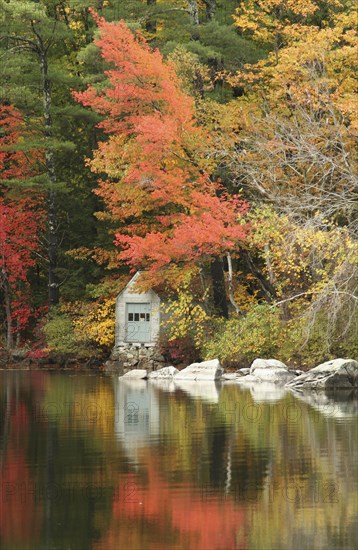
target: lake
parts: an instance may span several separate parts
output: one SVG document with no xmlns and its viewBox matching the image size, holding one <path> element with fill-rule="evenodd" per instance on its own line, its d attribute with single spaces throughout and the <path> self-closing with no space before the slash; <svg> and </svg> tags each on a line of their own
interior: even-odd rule
<svg viewBox="0 0 358 550">
<path fill-rule="evenodd" d="M 349 394 L 295 396 L 273 387 L 241 389 L 235 384 L 124 381 L 105 375 L 31 371 L 0 371 L 0 548 L 10 550 L 45 549 L 82 550 L 123 550 L 170 549 L 227 550 L 232 549 L 277 550 L 356 549 L 358 540 L 358 462 L 357 395 Z"/>
</svg>

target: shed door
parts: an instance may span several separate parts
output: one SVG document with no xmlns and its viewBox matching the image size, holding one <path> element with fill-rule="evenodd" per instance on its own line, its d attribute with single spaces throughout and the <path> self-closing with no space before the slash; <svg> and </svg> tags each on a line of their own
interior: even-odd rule
<svg viewBox="0 0 358 550">
<path fill-rule="evenodd" d="M 126 314 L 126 342 L 150 342 L 151 332 L 151 308 L 150 303 L 127 303 Z"/>
</svg>

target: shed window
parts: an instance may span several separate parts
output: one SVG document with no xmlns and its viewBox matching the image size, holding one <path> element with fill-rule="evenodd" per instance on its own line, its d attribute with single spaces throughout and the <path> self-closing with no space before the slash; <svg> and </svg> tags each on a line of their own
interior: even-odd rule
<svg viewBox="0 0 358 550">
<path fill-rule="evenodd" d="M 128 321 L 133 321 L 133 313 L 129 313 L 128 316 Z"/>
<path fill-rule="evenodd" d="M 135 313 L 134 316 L 134 321 L 139 321 L 139 313 Z"/>
<path fill-rule="evenodd" d="M 148 312 L 146 315 L 146 321 L 148 321 L 149 323 L 150 319 L 150 315 Z"/>
</svg>

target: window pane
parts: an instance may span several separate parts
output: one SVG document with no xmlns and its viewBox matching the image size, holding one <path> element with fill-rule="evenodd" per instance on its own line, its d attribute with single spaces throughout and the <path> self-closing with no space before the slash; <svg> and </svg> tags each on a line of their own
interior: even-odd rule
<svg viewBox="0 0 358 550">
<path fill-rule="evenodd" d="M 148 321 L 149 323 L 150 319 L 150 315 L 148 312 L 146 315 L 146 321 Z"/>
<path fill-rule="evenodd" d="M 135 313 L 134 315 L 134 319 L 135 321 L 139 321 L 139 313 Z"/>
<path fill-rule="evenodd" d="M 145 319 L 145 313 L 141 313 L 140 315 L 140 319 L 144 321 Z"/>
<path fill-rule="evenodd" d="M 129 313 L 128 316 L 128 321 L 133 321 L 133 313 Z"/>
</svg>

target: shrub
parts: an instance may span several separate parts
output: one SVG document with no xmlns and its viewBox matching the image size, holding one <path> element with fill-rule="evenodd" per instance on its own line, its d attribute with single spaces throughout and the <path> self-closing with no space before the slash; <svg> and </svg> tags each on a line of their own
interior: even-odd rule
<svg viewBox="0 0 358 550">
<path fill-rule="evenodd" d="M 277 310 L 265 304 L 264 305 L 255 305 L 251 312 L 244 317 L 236 317 L 229 320 L 216 322 L 216 329 L 204 345 L 202 350 L 204 358 L 209 358 L 218 357 L 225 365 L 234 365 L 245 364 L 260 356 L 266 357 L 275 355 L 282 342 L 284 330 L 284 326 Z"/>
<path fill-rule="evenodd" d="M 200 360 L 200 353 L 198 350 L 192 337 L 188 335 L 176 338 L 169 338 L 168 332 L 164 330 L 161 333 L 158 344 L 161 353 L 167 361 L 175 365 L 183 363 L 187 365 Z"/>
<path fill-rule="evenodd" d="M 78 345 L 74 336 L 74 328 L 71 319 L 67 314 L 62 312 L 57 308 L 51 311 L 49 319 L 43 328 L 46 338 L 48 351 L 63 354 L 70 354 L 78 351 Z"/>
</svg>

